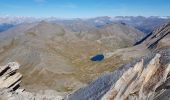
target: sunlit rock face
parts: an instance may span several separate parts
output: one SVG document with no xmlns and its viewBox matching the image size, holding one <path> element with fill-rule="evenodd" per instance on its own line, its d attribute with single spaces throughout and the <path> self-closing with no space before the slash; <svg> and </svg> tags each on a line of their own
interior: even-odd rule
<svg viewBox="0 0 170 100">
<path fill-rule="evenodd" d="M 10 62 L 12 63 L 8 63 L 8 64 L 4 66 L 0 66 L 0 89 L 8 88 L 13 89 L 11 90 L 17 89 L 18 85 L 20 84 L 22 75 L 20 73 L 16 73 L 16 70 L 18 70 L 20 65 L 19 64 L 15 62 Z"/>
<path fill-rule="evenodd" d="M 149 63 L 146 67 L 146 69 L 143 65 L 143 60 L 137 63 L 136 63 L 134 67 L 130 68 L 125 72 L 123 74 L 112 87 L 102 98 L 102 100 L 123 100 L 127 99 L 129 100 L 134 99 L 139 100 L 143 99 L 144 100 L 149 100 L 147 99 L 153 100 L 154 96 L 156 95 L 156 91 L 160 91 L 159 86 L 160 88 L 161 84 L 165 82 L 170 71 L 170 65 L 168 65 L 165 69 L 161 67 L 160 63 L 160 59 L 161 55 L 160 54 L 156 54 L 156 55 Z"/>
</svg>

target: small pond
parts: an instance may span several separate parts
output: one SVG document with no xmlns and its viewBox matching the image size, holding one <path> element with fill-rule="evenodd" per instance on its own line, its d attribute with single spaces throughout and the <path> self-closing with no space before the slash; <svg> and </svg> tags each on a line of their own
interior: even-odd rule
<svg viewBox="0 0 170 100">
<path fill-rule="evenodd" d="M 104 55 L 102 54 L 98 54 L 92 57 L 91 58 L 90 60 L 93 61 L 100 61 L 104 60 Z"/>
</svg>

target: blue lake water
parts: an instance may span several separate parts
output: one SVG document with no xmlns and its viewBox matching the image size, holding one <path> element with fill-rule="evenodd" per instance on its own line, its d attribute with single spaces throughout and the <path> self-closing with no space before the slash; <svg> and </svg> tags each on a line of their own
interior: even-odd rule
<svg viewBox="0 0 170 100">
<path fill-rule="evenodd" d="M 98 54 L 94 56 L 91 58 L 91 61 L 100 61 L 104 60 L 104 55 L 102 54 Z"/>
</svg>

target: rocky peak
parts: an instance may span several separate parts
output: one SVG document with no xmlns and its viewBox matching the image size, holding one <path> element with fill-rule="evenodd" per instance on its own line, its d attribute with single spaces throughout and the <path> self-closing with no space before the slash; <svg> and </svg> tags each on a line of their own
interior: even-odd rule
<svg viewBox="0 0 170 100">
<path fill-rule="evenodd" d="M 43 24 L 41 25 L 49 24 L 47 21 L 43 20 L 39 22 L 39 25 Z"/>
<path fill-rule="evenodd" d="M 57 24 L 49 23 L 51 22 L 42 21 L 40 22 L 35 26 L 26 31 L 26 33 L 30 33 L 35 34 L 35 37 L 37 35 L 43 37 L 50 37 L 59 36 L 63 36 L 65 33 L 65 31 L 63 27 Z"/>
<path fill-rule="evenodd" d="M 135 45 L 142 44 L 146 45 L 147 47 L 147 48 L 151 49 L 156 48 L 158 43 L 163 39 L 166 37 L 169 37 L 170 31 L 170 22 L 167 23 L 162 25 L 158 28 L 156 29 L 145 37 L 135 44 Z"/>
<path fill-rule="evenodd" d="M 166 37 L 170 34 L 170 22 L 167 23 L 162 25 L 158 28 L 159 29 L 154 30 L 152 35 L 149 37 L 148 38 L 145 43 L 146 44 L 148 48 L 152 48 L 156 47 L 157 43 Z"/>
</svg>

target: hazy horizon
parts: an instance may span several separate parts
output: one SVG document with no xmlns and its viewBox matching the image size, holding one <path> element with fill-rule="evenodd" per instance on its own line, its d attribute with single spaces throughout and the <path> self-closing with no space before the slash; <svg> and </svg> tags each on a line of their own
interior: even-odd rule
<svg viewBox="0 0 170 100">
<path fill-rule="evenodd" d="M 107 17 L 114 18 L 118 17 L 116 18 L 121 17 L 140 17 L 149 18 L 153 17 L 157 18 L 166 19 L 170 18 L 170 16 L 139 16 L 141 15 L 137 16 L 118 16 L 120 15 L 116 16 L 101 16 L 87 17 L 64 17 L 50 16 L 42 17 L 44 16 L 41 17 L 40 15 L 39 17 L 35 16 L 18 16 L 4 15 L 5 16 L 0 16 L 0 18 L 29 18 L 42 19 L 42 20 L 45 19 L 51 19 L 49 18 L 60 19 L 58 20 L 62 19 L 60 20 L 67 19 L 71 19 L 69 20 L 74 19 L 89 19 L 98 18 Z"/>
</svg>

